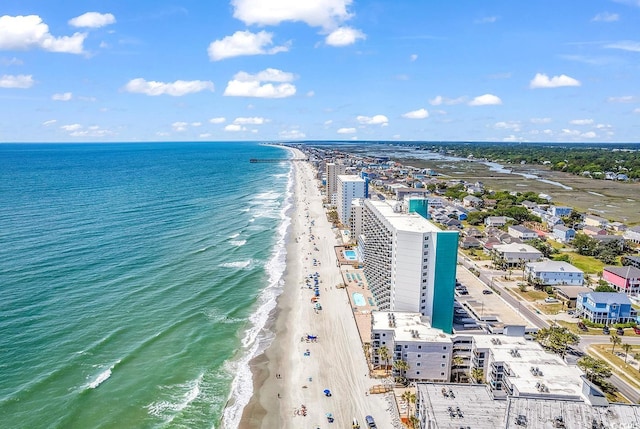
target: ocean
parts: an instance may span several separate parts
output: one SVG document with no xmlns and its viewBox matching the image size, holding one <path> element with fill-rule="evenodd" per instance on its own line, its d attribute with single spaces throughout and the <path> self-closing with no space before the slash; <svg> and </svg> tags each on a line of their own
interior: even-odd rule
<svg viewBox="0 0 640 429">
<path fill-rule="evenodd" d="M 252 378 L 248 363 L 270 343 L 270 332 L 264 328 L 282 286 L 286 252 L 284 248 L 292 199 L 291 167 L 289 162 L 249 164 L 249 158 L 289 158 L 289 153 L 281 148 L 251 143 L 217 143 L 51 144 L 0 144 L 0 427 L 7 428 L 235 428 L 252 393 Z"/>
</svg>

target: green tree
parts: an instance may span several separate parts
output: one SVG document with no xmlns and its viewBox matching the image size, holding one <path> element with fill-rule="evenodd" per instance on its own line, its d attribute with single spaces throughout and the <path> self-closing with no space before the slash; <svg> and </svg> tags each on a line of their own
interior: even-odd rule
<svg viewBox="0 0 640 429">
<path fill-rule="evenodd" d="M 625 343 L 621 345 L 622 348 L 625 352 L 625 358 L 624 363 L 626 364 L 629 353 L 629 352 L 632 348 L 632 345 L 627 343 Z"/>
<path fill-rule="evenodd" d="M 463 365 L 464 361 L 462 357 L 460 356 L 456 356 L 452 358 L 452 369 L 456 369 Z M 460 371 L 456 371 L 455 374 L 457 384 L 458 383 L 460 382 Z"/>
<path fill-rule="evenodd" d="M 388 370 L 388 363 L 391 356 L 389 349 L 385 346 L 383 346 L 379 348 L 378 352 L 380 359 L 382 359 L 385 363 L 385 370 L 389 371 Z"/>
<path fill-rule="evenodd" d="M 415 404 L 417 397 L 416 399 L 416 394 L 408 390 L 407 390 L 402 394 L 402 398 L 407 402 L 408 406 L 408 416 L 413 415 L 412 411 L 411 410 L 411 404 Z"/>
<path fill-rule="evenodd" d="M 403 360 L 395 360 L 393 364 L 394 369 L 395 369 L 399 372 L 401 377 L 406 378 L 406 371 L 410 369 L 409 363 Z"/>
<path fill-rule="evenodd" d="M 616 346 L 621 344 L 622 342 L 621 338 L 619 336 L 615 334 L 611 334 L 609 341 L 612 343 L 612 352 L 611 352 L 613 355 Z"/>
<path fill-rule="evenodd" d="M 579 339 L 578 335 L 573 333 L 566 328 L 558 325 L 555 325 L 548 328 L 541 329 L 536 333 L 535 338 L 542 346 L 564 357 L 566 354 L 568 346 L 579 344 Z"/>
<path fill-rule="evenodd" d="M 581 233 L 577 233 L 572 243 L 575 248 L 577 253 L 581 255 L 590 256 L 594 254 L 596 246 L 597 246 L 597 242 L 585 234 Z"/>
<path fill-rule="evenodd" d="M 595 288 L 595 292 L 616 292 L 616 289 L 612 287 L 608 284 L 600 284 Z"/>
<path fill-rule="evenodd" d="M 612 373 L 611 368 L 606 362 L 600 359 L 597 359 L 587 355 L 579 359 L 577 363 L 578 367 L 582 369 L 587 375 L 587 379 L 597 384 L 599 384 L 605 380 L 606 378 L 610 377 Z"/>
<path fill-rule="evenodd" d="M 473 368 L 470 372 L 470 377 L 478 383 L 481 383 L 483 379 L 484 375 L 484 373 L 483 369 L 479 368 Z"/>
</svg>

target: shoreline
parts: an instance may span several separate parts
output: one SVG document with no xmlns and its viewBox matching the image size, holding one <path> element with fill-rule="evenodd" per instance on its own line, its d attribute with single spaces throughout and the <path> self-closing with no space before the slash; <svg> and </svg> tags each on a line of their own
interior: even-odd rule
<svg viewBox="0 0 640 429">
<path fill-rule="evenodd" d="M 327 218 L 323 204 L 323 198 L 313 166 L 307 162 L 294 162 L 292 167 L 293 199 L 286 246 L 286 266 L 282 277 L 284 284 L 264 329 L 274 336 L 271 343 L 261 354 L 254 357 L 249 363 L 253 378 L 253 393 L 243 410 L 238 428 L 246 429 L 298 428 L 302 427 L 329 428 L 337 426 L 328 422 L 327 414 L 331 414 L 339 427 L 350 426 L 354 418 L 363 424 L 365 415 L 374 415 L 379 427 L 391 428 L 396 426 L 391 410 L 392 394 L 369 395 L 369 389 L 383 381 L 370 378 L 353 311 L 346 290 L 335 287 L 344 282 L 342 268 L 338 265 L 335 247 L 342 244 L 338 234 Z M 285 148 L 294 152 L 294 158 L 303 157 L 303 153 L 293 148 Z M 307 335 L 315 336 L 317 340 L 309 341 Z M 325 389 L 330 389 L 332 396 L 324 394 Z M 316 298 L 322 306 L 318 309 L 315 304 Z"/>
</svg>

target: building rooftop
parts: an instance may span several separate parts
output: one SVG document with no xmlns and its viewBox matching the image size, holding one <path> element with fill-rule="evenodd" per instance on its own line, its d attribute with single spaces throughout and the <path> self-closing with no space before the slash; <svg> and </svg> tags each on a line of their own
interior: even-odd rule
<svg viewBox="0 0 640 429">
<path fill-rule="evenodd" d="M 470 427 L 476 429 L 492 429 L 504 427 L 504 418 L 508 402 L 493 400 L 485 385 L 464 385 L 448 383 L 418 383 L 417 387 L 423 398 L 429 398 L 425 401 L 426 413 L 435 422 L 438 429 L 456 429 Z"/>
<path fill-rule="evenodd" d="M 407 213 L 402 207 L 402 202 L 395 200 L 386 200 L 382 201 L 372 200 L 368 200 L 370 204 L 376 208 L 388 221 L 395 228 L 402 231 L 423 232 L 442 232 L 442 230 L 432 223 L 416 213 Z"/>
<path fill-rule="evenodd" d="M 640 268 L 632 266 L 624 266 L 620 267 L 614 266 L 605 266 L 604 270 L 626 279 L 636 278 L 640 278 Z"/>
<path fill-rule="evenodd" d="M 364 182 L 366 181 L 359 176 L 357 175 L 337 175 L 337 177 L 340 181 L 345 182 Z"/>
<path fill-rule="evenodd" d="M 612 292 L 590 292 L 582 295 L 586 295 L 590 297 L 596 304 L 624 304 L 631 305 L 631 302 L 626 294 L 622 293 Z"/>
<path fill-rule="evenodd" d="M 524 253 L 540 253 L 537 249 L 532 246 L 522 243 L 513 243 L 509 244 L 498 245 L 494 246 L 494 249 L 501 252 Z"/>
<path fill-rule="evenodd" d="M 422 341 L 451 343 L 451 337 L 439 329 L 431 327 L 428 318 L 422 317 L 419 313 L 371 311 L 372 321 L 372 330 L 393 330 L 395 335 L 395 341 Z"/>
<path fill-rule="evenodd" d="M 537 272 L 558 272 L 579 273 L 583 273 L 582 271 L 574 266 L 567 262 L 561 261 L 550 261 L 535 262 L 527 263 L 526 266 L 531 267 Z"/>
</svg>

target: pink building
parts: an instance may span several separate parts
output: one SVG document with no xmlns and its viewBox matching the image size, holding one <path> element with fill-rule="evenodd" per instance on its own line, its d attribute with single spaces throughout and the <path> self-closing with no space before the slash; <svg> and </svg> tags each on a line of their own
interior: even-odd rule
<svg viewBox="0 0 640 429">
<path fill-rule="evenodd" d="M 607 281 L 611 286 L 616 288 L 619 291 L 631 295 L 637 295 L 640 291 L 640 269 L 633 266 L 625 266 L 621 267 L 613 266 L 609 266 L 603 268 L 603 279 Z"/>
</svg>

